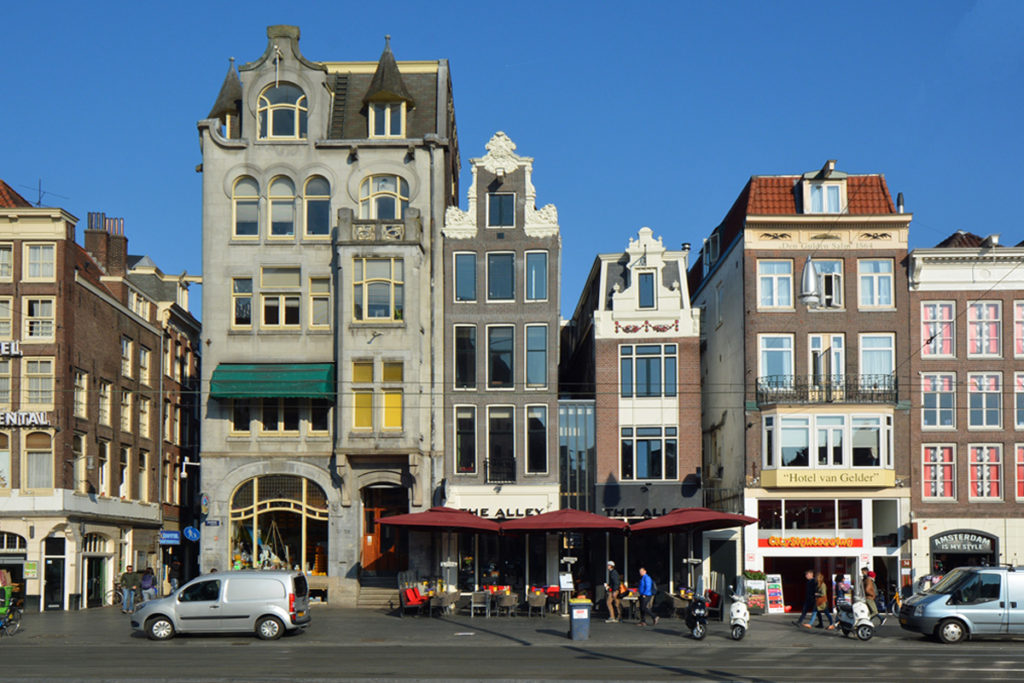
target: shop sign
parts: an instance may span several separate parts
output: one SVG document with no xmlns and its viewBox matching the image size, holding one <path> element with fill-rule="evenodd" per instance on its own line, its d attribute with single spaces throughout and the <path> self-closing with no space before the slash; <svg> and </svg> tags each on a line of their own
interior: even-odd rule
<svg viewBox="0 0 1024 683">
<path fill-rule="evenodd" d="M 23 578 L 28 579 L 38 579 L 38 561 L 26 561 L 23 566 Z"/>
<path fill-rule="evenodd" d="M 648 519 L 663 516 L 669 513 L 674 508 L 637 508 L 633 507 L 623 508 L 611 508 L 607 507 L 603 509 L 604 516 L 615 518 L 641 518 Z"/>
<path fill-rule="evenodd" d="M 181 535 L 180 531 L 174 530 L 161 530 L 159 534 L 159 545 L 163 546 L 168 545 L 180 545 Z"/>
<path fill-rule="evenodd" d="M 895 471 L 888 469 L 829 470 L 791 469 L 761 470 L 761 485 L 766 488 L 781 487 L 887 487 L 895 485 Z"/>
<path fill-rule="evenodd" d="M 25 426 L 50 426 L 50 421 L 46 412 L 36 412 L 18 411 L 16 412 L 0 412 L 0 426 L 4 427 Z"/>
<path fill-rule="evenodd" d="M 475 508 L 465 508 L 459 508 L 483 518 L 494 519 L 511 519 L 527 517 L 541 514 L 544 510 L 541 508 L 491 508 L 487 507 Z"/>
<path fill-rule="evenodd" d="M 21 356 L 23 355 L 21 350 L 19 341 L 8 341 L 4 342 L 0 342 L 0 357 L 10 357 Z"/>
<path fill-rule="evenodd" d="M 931 540 L 931 553 L 993 553 L 993 537 L 976 532 L 962 532 L 958 531 L 933 536 Z"/>
<path fill-rule="evenodd" d="M 758 545 L 762 547 L 802 547 L 825 548 L 836 547 L 836 548 L 859 547 L 863 545 L 862 539 L 835 537 L 814 537 L 792 536 L 787 537 L 777 536 L 759 539 Z"/>
</svg>

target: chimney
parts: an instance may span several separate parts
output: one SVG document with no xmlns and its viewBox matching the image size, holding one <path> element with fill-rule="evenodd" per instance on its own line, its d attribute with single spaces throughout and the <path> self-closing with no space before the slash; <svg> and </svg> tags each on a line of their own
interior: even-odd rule
<svg viewBox="0 0 1024 683">
<path fill-rule="evenodd" d="M 902 214 L 904 213 L 904 200 L 903 193 L 899 192 L 897 196 L 897 213 Z"/>
<path fill-rule="evenodd" d="M 124 218 L 107 218 L 105 222 L 108 235 L 107 260 L 105 264 L 107 274 L 114 276 L 126 276 L 127 240 L 124 234 Z"/>
<path fill-rule="evenodd" d="M 106 215 L 101 212 L 89 212 L 87 219 L 87 228 L 84 232 L 84 248 L 93 256 L 103 269 L 107 270 L 109 236 L 105 229 Z"/>
</svg>

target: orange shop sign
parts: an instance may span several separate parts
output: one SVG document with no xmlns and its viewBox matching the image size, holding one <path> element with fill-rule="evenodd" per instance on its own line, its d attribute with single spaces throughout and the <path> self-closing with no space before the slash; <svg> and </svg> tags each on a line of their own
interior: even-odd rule
<svg viewBox="0 0 1024 683">
<path fill-rule="evenodd" d="M 759 539 L 759 547 L 790 547 L 835 548 L 860 547 L 864 544 L 861 539 L 834 537 L 815 537 L 793 536 L 788 537 L 776 536 Z"/>
</svg>

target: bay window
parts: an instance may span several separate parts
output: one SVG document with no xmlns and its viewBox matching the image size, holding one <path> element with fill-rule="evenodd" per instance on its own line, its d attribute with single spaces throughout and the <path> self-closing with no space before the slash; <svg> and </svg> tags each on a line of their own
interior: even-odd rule
<svg viewBox="0 0 1024 683">
<path fill-rule="evenodd" d="M 809 468 L 813 469 L 832 468 L 892 468 L 892 416 L 854 414 L 850 415 L 767 415 L 762 418 L 762 460 L 764 469 L 789 468 Z"/>
</svg>

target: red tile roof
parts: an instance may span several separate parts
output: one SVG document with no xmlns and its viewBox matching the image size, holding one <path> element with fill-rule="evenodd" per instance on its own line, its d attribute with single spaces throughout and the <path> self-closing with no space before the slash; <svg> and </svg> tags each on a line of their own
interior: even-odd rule
<svg viewBox="0 0 1024 683">
<path fill-rule="evenodd" d="M 0 178 L 0 208 L 8 208 L 31 207 L 31 204 L 15 191 Z"/>
<path fill-rule="evenodd" d="M 980 248 L 983 244 L 985 238 L 975 234 L 961 230 L 959 230 L 954 233 L 937 244 L 936 248 Z"/>
<path fill-rule="evenodd" d="M 794 215 L 799 214 L 795 186 L 801 176 L 753 176 L 751 180 L 750 195 L 747 208 L 748 215 Z M 883 175 L 852 175 L 847 177 L 847 198 L 849 206 L 848 215 L 876 215 L 896 212 Z"/>
</svg>

